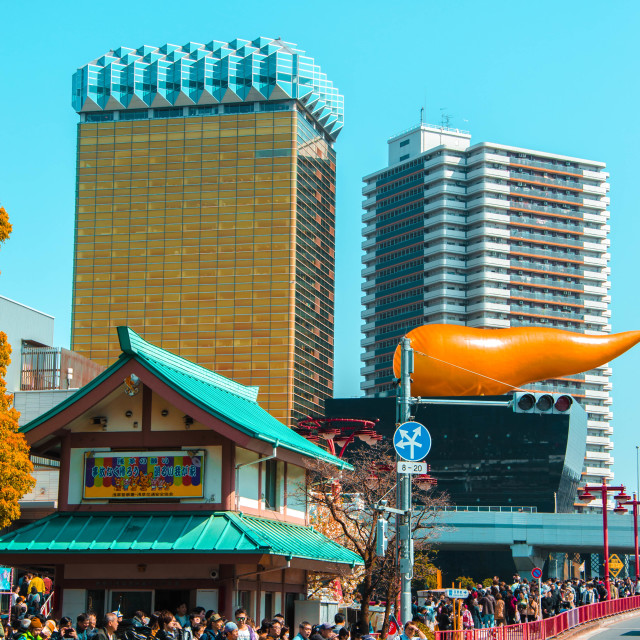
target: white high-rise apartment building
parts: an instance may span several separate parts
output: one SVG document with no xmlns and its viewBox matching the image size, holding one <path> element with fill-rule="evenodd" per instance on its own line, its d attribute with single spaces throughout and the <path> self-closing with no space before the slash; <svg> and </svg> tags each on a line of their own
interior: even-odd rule
<svg viewBox="0 0 640 640">
<path fill-rule="evenodd" d="M 545 326 L 592 334 L 610 333 L 608 175 L 602 162 L 491 143 L 472 144 L 469 132 L 422 124 L 389 139 L 389 166 L 364 178 L 364 238 L 363 389 L 368 397 L 393 394 L 392 356 L 399 340 L 408 330 L 426 323 L 448 323 L 483 328 L 503 328 L 519 326 Z M 603 366 L 585 373 L 529 385 L 537 390 L 571 393 L 588 411 L 588 435 L 583 481 L 599 483 L 613 478 L 610 366 Z"/>
</svg>

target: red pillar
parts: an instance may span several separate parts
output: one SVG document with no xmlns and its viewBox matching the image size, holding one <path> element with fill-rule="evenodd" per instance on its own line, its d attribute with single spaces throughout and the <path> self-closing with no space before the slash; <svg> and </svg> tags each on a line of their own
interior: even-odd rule
<svg viewBox="0 0 640 640">
<path fill-rule="evenodd" d="M 604 557 L 605 585 L 608 596 L 608 600 L 611 600 L 611 591 L 609 573 L 609 557 L 608 534 L 607 509 L 607 504 L 608 488 L 603 483 L 602 490 L 603 527 L 604 545 Z"/>
<path fill-rule="evenodd" d="M 640 571 L 639 552 L 638 529 L 638 502 L 636 494 L 634 494 L 633 503 L 634 534 L 635 565 L 636 582 L 640 581 Z"/>
</svg>

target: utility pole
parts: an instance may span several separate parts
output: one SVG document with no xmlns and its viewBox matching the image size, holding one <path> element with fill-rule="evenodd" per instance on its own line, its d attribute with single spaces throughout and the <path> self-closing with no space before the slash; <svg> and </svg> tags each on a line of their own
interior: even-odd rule
<svg viewBox="0 0 640 640">
<path fill-rule="evenodd" d="M 413 544 L 411 528 L 411 474 L 397 472 L 397 509 L 403 513 L 397 517 L 398 529 L 398 538 L 400 542 L 398 561 L 400 577 L 400 617 L 402 625 L 411 620 L 411 583 L 413 572 Z M 409 338 L 403 337 L 400 344 L 401 348 L 401 372 L 400 383 L 397 395 L 397 421 L 399 425 L 409 421 L 411 412 L 411 374 L 413 370 L 413 351 Z M 400 457 L 396 456 L 398 462 Z"/>
</svg>

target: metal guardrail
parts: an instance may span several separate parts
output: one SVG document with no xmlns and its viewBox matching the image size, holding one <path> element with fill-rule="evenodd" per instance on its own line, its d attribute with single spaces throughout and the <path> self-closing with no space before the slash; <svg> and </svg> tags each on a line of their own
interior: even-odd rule
<svg viewBox="0 0 640 640">
<path fill-rule="evenodd" d="M 489 512 L 512 513 L 537 513 L 537 506 L 487 506 L 473 505 L 467 506 L 461 505 L 451 505 L 438 508 L 439 511 L 470 512 Z"/>
<path fill-rule="evenodd" d="M 42 605 L 40 609 L 40 614 L 47 617 L 52 613 L 53 609 L 55 591 L 52 592 Z"/>
<path fill-rule="evenodd" d="M 571 609 L 553 617 L 537 621 L 499 627 L 450 631 L 435 631 L 435 640 L 548 640 L 570 629 L 592 621 L 635 610 L 640 608 L 640 596 L 630 597 L 586 605 Z"/>
</svg>

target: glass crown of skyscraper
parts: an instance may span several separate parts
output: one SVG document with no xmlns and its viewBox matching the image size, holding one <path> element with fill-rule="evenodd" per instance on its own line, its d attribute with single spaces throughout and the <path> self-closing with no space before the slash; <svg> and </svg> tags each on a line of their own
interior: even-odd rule
<svg viewBox="0 0 640 640">
<path fill-rule="evenodd" d="M 252 41 L 237 39 L 229 43 L 214 41 L 204 44 L 190 42 L 182 46 L 167 44 L 157 47 L 144 45 L 136 49 L 121 47 L 108 53 L 78 69 L 73 78 L 73 107 L 78 112 L 190 106 L 262 101 L 297 100 L 334 140 L 343 126 L 344 99 L 315 62 L 293 44 L 277 39 L 260 37 Z"/>
</svg>

